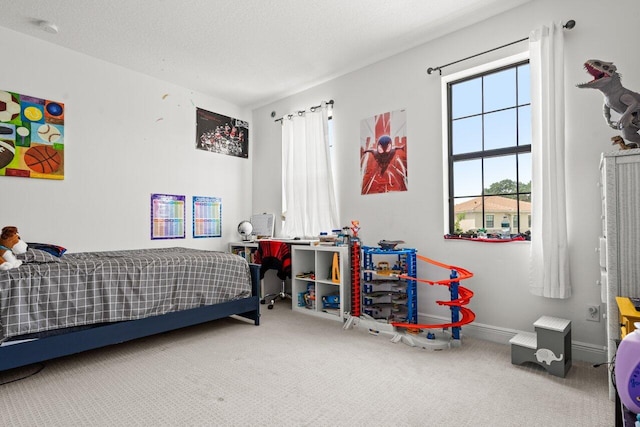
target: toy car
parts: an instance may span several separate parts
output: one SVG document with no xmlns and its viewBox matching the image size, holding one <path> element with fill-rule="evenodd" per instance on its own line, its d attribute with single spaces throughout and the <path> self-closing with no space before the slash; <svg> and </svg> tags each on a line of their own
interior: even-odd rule
<svg viewBox="0 0 640 427">
<path fill-rule="evenodd" d="M 340 307 L 340 299 L 339 295 L 327 295 L 322 297 L 323 308 L 334 308 L 339 309 Z"/>
</svg>

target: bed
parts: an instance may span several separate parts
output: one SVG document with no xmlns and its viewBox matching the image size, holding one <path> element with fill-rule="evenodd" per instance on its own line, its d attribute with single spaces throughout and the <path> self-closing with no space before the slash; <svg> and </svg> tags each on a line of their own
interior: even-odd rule
<svg viewBox="0 0 640 427">
<path fill-rule="evenodd" d="M 248 319 L 259 326 L 259 265 L 249 264 L 240 256 L 221 252 L 181 248 L 170 248 L 74 253 L 57 256 L 42 250 L 30 248 L 21 257 L 23 263 L 20 267 L 0 272 L 0 371 L 18 367 L 235 315 Z"/>
</svg>

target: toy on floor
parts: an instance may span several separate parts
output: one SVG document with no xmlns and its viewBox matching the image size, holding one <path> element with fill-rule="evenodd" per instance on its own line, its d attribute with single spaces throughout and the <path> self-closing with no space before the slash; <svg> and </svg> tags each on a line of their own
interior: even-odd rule
<svg viewBox="0 0 640 427">
<path fill-rule="evenodd" d="M 433 285 L 449 286 L 451 301 L 436 301 L 437 304 L 451 307 L 451 322 L 439 324 L 425 324 L 393 322 L 389 323 L 364 314 L 357 316 L 348 315 L 343 328 L 360 327 L 375 335 L 389 335 L 393 343 L 402 342 L 413 347 L 440 349 L 448 348 L 452 346 L 460 346 L 460 326 L 473 322 L 475 318 L 475 313 L 466 307 L 474 293 L 470 290 L 459 285 L 459 281 L 473 277 L 473 273 L 459 267 L 447 265 L 416 254 L 417 259 L 451 271 L 450 279 L 435 281 L 416 278 L 398 273 L 397 278 L 412 280 Z M 424 336 L 420 335 L 424 329 L 430 330 Z M 442 331 L 434 331 L 434 329 L 442 329 Z M 451 328 L 451 333 L 446 329 Z"/>
<path fill-rule="evenodd" d="M 22 261 L 17 259 L 15 255 L 26 253 L 27 248 L 27 244 L 20 239 L 17 227 L 13 226 L 7 226 L 2 229 L 0 236 L 0 257 L 5 261 L 0 266 L 0 270 L 7 270 L 19 267 L 22 265 Z"/>
</svg>

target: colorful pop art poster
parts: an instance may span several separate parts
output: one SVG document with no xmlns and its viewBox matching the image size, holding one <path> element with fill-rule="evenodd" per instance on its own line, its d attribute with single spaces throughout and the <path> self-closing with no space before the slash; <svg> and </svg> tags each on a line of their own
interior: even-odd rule
<svg viewBox="0 0 640 427">
<path fill-rule="evenodd" d="M 193 203 L 192 207 L 193 217 L 193 238 L 221 237 L 222 200 L 220 198 L 200 196 L 193 196 Z"/>
<path fill-rule="evenodd" d="M 249 130 L 249 126 L 248 122 L 204 110 L 197 107 L 196 112 L 196 148 L 201 150 L 238 157 L 248 158 Z"/>
<path fill-rule="evenodd" d="M 64 120 L 65 108 L 63 103 L 11 92 L 0 90 L 0 176 L 26 177 L 64 180 Z"/>
<path fill-rule="evenodd" d="M 185 196 L 181 195 L 157 194 L 151 194 L 151 239 L 176 239 L 185 238 Z"/>
<path fill-rule="evenodd" d="M 361 141 L 360 152 L 361 184 L 361 195 L 402 191 L 407 191 L 408 182 L 407 161 L 406 111 L 402 109 L 377 115 L 361 121 L 360 134 Z"/>
</svg>

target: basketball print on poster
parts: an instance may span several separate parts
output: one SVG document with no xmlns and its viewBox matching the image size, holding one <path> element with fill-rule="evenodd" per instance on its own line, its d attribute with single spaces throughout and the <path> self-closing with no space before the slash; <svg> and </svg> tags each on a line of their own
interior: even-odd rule
<svg viewBox="0 0 640 427">
<path fill-rule="evenodd" d="M 7 91 L 0 90 L 0 176 L 5 176 L 56 179 L 60 180 L 64 179 L 64 117 L 65 109 L 64 104 L 53 101 Z"/>
<path fill-rule="evenodd" d="M 196 134 L 196 148 L 202 150 L 244 158 L 248 158 L 249 130 L 249 124 L 245 121 L 225 116 L 197 108 L 196 115 L 197 113 L 196 122 L 197 127 Z"/>
<path fill-rule="evenodd" d="M 380 114 L 361 121 L 360 139 L 361 195 L 401 191 L 407 191 L 408 180 L 407 161 L 406 110 L 395 111 Z"/>
</svg>

